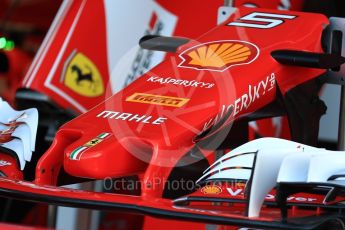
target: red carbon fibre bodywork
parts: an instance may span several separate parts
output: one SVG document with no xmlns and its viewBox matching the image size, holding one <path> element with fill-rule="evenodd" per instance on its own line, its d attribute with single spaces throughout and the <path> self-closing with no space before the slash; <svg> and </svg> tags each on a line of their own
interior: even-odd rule
<svg viewBox="0 0 345 230">
<path fill-rule="evenodd" d="M 194 138 L 204 130 L 215 125 L 219 119 L 225 115 L 225 108 L 233 107 L 233 112 L 227 121 L 235 120 L 262 108 L 275 100 L 277 88 L 275 81 L 283 94 L 293 87 L 320 75 L 325 70 L 283 66 L 277 63 L 270 55 L 271 51 L 281 49 L 290 49 L 317 52 L 322 52 L 320 39 L 323 28 L 328 22 L 326 18 L 320 15 L 294 12 L 288 12 L 284 14 L 297 16 L 293 19 L 286 21 L 275 28 L 267 29 L 241 28 L 227 25 L 228 23 L 252 12 L 267 12 L 280 14 L 280 11 L 269 11 L 244 8 L 240 8 L 232 18 L 195 42 L 191 42 L 181 47 L 176 55 L 165 61 L 137 80 L 132 84 L 93 109 L 63 126 L 57 134 L 53 145 L 43 157 L 39 163 L 37 173 L 38 181 L 47 182 L 47 176 L 41 174 L 40 169 L 62 164 L 67 172 L 77 177 L 97 178 L 114 177 L 135 174 L 139 172 L 144 173 L 144 181 L 153 181 L 154 177 L 167 178 L 171 170 L 184 155 L 195 146 Z M 259 48 L 259 54 L 249 64 L 233 66 L 222 72 L 180 67 L 182 60 L 180 54 L 193 47 L 216 41 L 232 42 L 241 41 L 249 42 Z M 189 100 L 184 106 L 180 107 L 125 101 L 135 93 L 156 95 L 157 97 L 166 96 Z M 83 151 L 79 159 L 73 159 L 72 152 L 103 133 L 112 133 L 110 137 Z M 215 84 L 212 88 L 201 87 L 202 84 L 191 86 L 163 82 L 166 78 Z M 153 191 L 159 198 L 163 188 Z M 283 34 L 285 39 L 279 39 Z"/>
<path fill-rule="evenodd" d="M 197 142 L 197 136 L 217 124 L 226 116 L 226 121 L 223 127 L 233 121 L 259 110 L 274 101 L 279 90 L 283 95 L 291 89 L 322 74 L 325 70 L 286 66 L 281 65 L 271 57 L 271 51 L 285 49 L 299 50 L 322 53 L 321 42 L 321 35 L 324 28 L 328 23 L 328 19 L 321 15 L 286 11 L 286 12 L 259 9 L 239 8 L 233 17 L 196 41 L 192 41 L 178 48 L 177 53 L 154 68 L 120 92 L 112 96 L 108 88 L 107 100 L 84 114 L 64 125 L 57 134 L 52 147 L 41 157 L 36 170 L 36 179 L 33 183 L 0 178 L 0 190 L 3 195 L 49 202 L 52 198 L 57 203 L 67 205 L 71 204 L 90 207 L 114 208 L 125 209 L 150 214 L 202 221 L 211 217 L 213 224 L 218 220 L 222 223 L 240 225 L 245 225 L 248 221 L 257 226 L 275 226 L 280 220 L 280 210 L 272 208 L 263 209 L 260 218 L 246 218 L 244 204 L 237 204 L 227 207 L 221 207 L 216 211 L 204 204 L 197 204 L 193 208 L 176 206 L 172 201 L 162 198 L 165 183 L 155 183 L 156 178 L 160 178 L 161 182 L 167 181 L 172 169 L 178 165 L 183 157 L 193 149 L 197 149 L 202 153 L 204 158 L 210 158 L 211 150 L 202 149 Z M 70 174 L 76 177 L 99 179 L 125 176 L 138 175 L 142 185 L 140 197 L 65 189 L 55 187 L 61 167 Z M 203 60 L 196 64 L 196 57 L 184 63 L 183 57 L 197 50 L 200 58 L 207 60 L 213 55 L 206 50 L 216 43 L 229 43 L 253 47 L 257 47 L 257 55 L 251 55 L 256 50 L 251 48 L 244 64 L 242 59 L 217 66 L 218 70 L 208 68 Z M 273 28 L 260 29 L 229 26 L 228 24 L 254 12 L 294 16 Z M 314 215 L 314 210 L 293 210 L 291 215 L 299 217 Z M 232 108 L 232 114 L 225 113 L 227 108 Z M 220 60 L 212 60 L 212 65 Z M 297 226 L 285 225 L 292 228 Z M 222 61 L 230 61 L 226 58 Z"/>
</svg>

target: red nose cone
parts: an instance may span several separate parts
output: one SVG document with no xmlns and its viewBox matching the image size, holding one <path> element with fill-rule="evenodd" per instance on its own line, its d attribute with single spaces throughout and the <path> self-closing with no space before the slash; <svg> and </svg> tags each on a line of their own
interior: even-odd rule
<svg viewBox="0 0 345 230">
<path fill-rule="evenodd" d="M 133 155 L 131 149 L 135 145 L 129 139 L 118 141 L 112 134 L 104 133 L 92 138 L 84 138 L 75 143 L 68 148 L 67 149 L 64 155 L 64 169 L 70 174 L 74 176 L 93 179 L 103 179 L 107 177 L 116 177 L 134 174 L 145 170 L 148 162 L 143 158 Z"/>
</svg>

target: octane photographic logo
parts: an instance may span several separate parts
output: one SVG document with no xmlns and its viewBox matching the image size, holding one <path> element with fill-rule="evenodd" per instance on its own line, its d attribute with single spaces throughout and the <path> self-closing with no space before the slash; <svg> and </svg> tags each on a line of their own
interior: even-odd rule
<svg viewBox="0 0 345 230">
<path fill-rule="evenodd" d="M 205 125 L 209 120 L 212 113 L 216 114 L 221 111 L 223 105 L 228 105 L 237 98 L 235 86 L 231 74 L 226 68 L 222 71 L 204 71 L 196 70 L 192 77 L 187 73 L 188 69 L 179 67 L 181 60 L 178 55 L 172 55 L 164 61 L 165 69 L 154 68 L 146 72 L 136 83 L 141 85 L 130 91 L 125 90 L 115 96 L 115 101 L 109 100 L 105 101 L 105 109 L 97 114 L 97 118 L 107 120 L 115 138 L 119 140 L 125 149 L 136 157 L 151 164 L 159 164 L 159 166 L 171 166 L 173 156 L 183 156 L 188 153 L 195 144 L 197 137 L 203 134 Z M 118 63 L 111 72 L 118 76 L 126 71 L 126 66 L 130 63 L 133 52 L 130 50 Z M 226 115 L 212 120 L 214 125 L 208 125 L 208 133 L 213 134 L 214 128 Z M 196 156 L 192 159 L 178 164 L 182 166 L 193 164 L 201 159 Z M 106 98 L 113 95 L 112 87 L 107 87 Z M 156 163 L 152 163 L 151 158 L 153 154 L 157 154 L 159 159 Z M 150 140 L 159 141 L 151 144 Z M 214 154 L 209 150 L 206 154 Z M 203 45 L 194 40 L 195 44 Z M 219 65 L 226 66 L 227 62 Z M 248 61 L 252 58 L 251 52 Z M 222 133 L 220 138 L 225 138 Z M 125 137 L 126 141 L 120 141 Z M 258 51 L 254 50 L 256 56 Z"/>
</svg>

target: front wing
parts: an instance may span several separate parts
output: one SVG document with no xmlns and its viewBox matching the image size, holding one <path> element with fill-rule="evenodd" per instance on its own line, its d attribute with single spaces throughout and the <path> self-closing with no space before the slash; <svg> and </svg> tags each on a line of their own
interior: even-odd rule
<svg viewBox="0 0 345 230">
<path fill-rule="evenodd" d="M 85 191 L 51 186 L 41 186 L 34 183 L 10 180 L 5 178 L 0 178 L 0 196 L 10 198 L 34 202 L 40 202 L 64 206 L 117 211 L 124 211 L 163 218 L 211 223 L 216 224 L 241 226 L 270 229 L 314 229 L 332 220 L 340 219 L 342 215 L 334 213 L 323 215 L 317 215 L 315 211 L 311 210 L 294 210 L 293 214 L 287 220 L 281 221 L 279 208 L 267 207 L 262 210 L 260 218 L 249 218 L 244 216 L 244 210 L 243 206 L 232 205 L 225 208 L 209 209 L 201 205 L 193 208 L 174 205 L 174 201 L 162 198 L 145 200 L 142 197 L 116 194 L 105 193 Z"/>
</svg>

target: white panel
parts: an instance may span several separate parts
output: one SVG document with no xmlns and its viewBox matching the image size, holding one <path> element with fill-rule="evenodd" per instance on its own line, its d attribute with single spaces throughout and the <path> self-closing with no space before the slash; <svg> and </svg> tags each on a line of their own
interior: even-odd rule
<svg viewBox="0 0 345 230">
<path fill-rule="evenodd" d="M 225 170 L 213 175 L 208 178 L 207 179 L 207 180 L 212 179 L 231 179 L 246 180 L 250 177 L 251 173 L 251 170 L 241 169 L 228 169 L 230 170 Z"/>
<path fill-rule="evenodd" d="M 19 111 L 14 110 L 8 103 L 4 101 L 0 98 L 0 115 L 1 113 L 0 119 L 0 123 L 8 123 L 16 119 L 16 121 L 25 123 L 30 127 L 31 137 L 31 143 L 34 150 L 35 144 L 37 131 L 38 119 L 38 113 L 37 109 L 33 109 L 35 108 Z M 25 115 L 21 117 L 20 116 L 24 113 L 25 113 Z"/>
<path fill-rule="evenodd" d="M 0 131 L 6 130 L 10 128 L 10 123 L 17 122 L 17 126 L 11 135 L 15 139 L 9 142 L 0 144 L 3 147 L 12 150 L 17 154 L 20 164 L 20 168 L 23 170 L 25 166 L 25 161 L 31 161 L 32 153 L 35 149 L 36 136 L 37 132 L 38 120 L 38 113 L 37 109 L 30 109 L 19 111 L 14 110 L 8 103 L 4 101 L 0 98 Z"/>
<path fill-rule="evenodd" d="M 222 169 L 230 167 L 252 167 L 255 154 L 253 152 L 252 154 L 240 155 L 227 160 L 223 162 L 221 162 L 202 176 L 197 182 L 198 182 L 206 178 L 211 174 L 221 170 Z M 244 179 L 249 179 L 249 176 L 246 178 Z"/>
<path fill-rule="evenodd" d="M 139 39 L 147 34 L 158 34 L 168 36 L 173 34 L 177 21 L 177 17 L 166 10 L 154 1 L 150 0 L 133 1 L 123 0 L 104 0 L 105 4 L 108 53 L 109 73 L 111 73 L 111 86 L 114 93 L 120 90 L 128 83 L 129 75 L 135 78 L 143 72 L 150 69 L 162 61 L 165 55 L 165 52 L 154 52 L 146 50 L 141 50 L 138 45 Z M 153 28 L 149 28 L 150 20 L 156 16 L 156 23 Z M 122 23 L 125 19 L 126 23 Z M 144 67 L 148 62 L 148 66 Z M 133 66 L 135 66 L 135 71 Z"/>
<path fill-rule="evenodd" d="M 248 212 L 248 217 L 258 217 L 263 203 L 265 198 L 270 191 L 275 187 L 280 167 L 283 160 L 286 155 L 291 154 L 301 154 L 300 152 L 284 151 L 260 150 L 257 155 L 254 173 L 253 172 L 252 184 L 250 192 Z"/>
<path fill-rule="evenodd" d="M 345 152 L 325 151 L 325 154 L 321 155 L 313 156 L 311 159 L 309 169 L 309 173 L 307 182 L 327 182 L 327 179 L 331 176 L 340 172 L 344 171 L 345 167 Z"/>
<path fill-rule="evenodd" d="M 252 170 L 254 170 L 249 198 L 249 202 L 248 213 L 249 217 L 258 217 L 265 198 L 270 191 L 276 186 L 277 182 L 298 182 L 307 183 L 311 182 L 320 183 L 332 183 L 344 186 L 345 182 L 344 177 L 338 180 L 328 181 L 329 178 L 334 175 L 340 175 L 345 173 L 345 151 L 330 151 L 323 149 L 304 145 L 290 141 L 274 138 L 262 138 L 247 143 L 226 154 L 210 167 L 198 181 L 203 180 L 236 179 L 249 180 Z M 254 169 L 249 170 L 239 169 L 235 169 L 223 170 L 230 167 L 252 167 L 253 155 L 241 155 L 242 153 L 257 151 Z M 226 159 L 235 155 L 235 157 L 227 160 Z"/>
<path fill-rule="evenodd" d="M 30 143 L 31 135 L 29 126 L 25 124 L 21 124 L 20 126 L 16 128 L 14 132 L 12 134 L 13 137 L 17 137 L 18 138 L 22 141 L 24 149 L 24 158 L 26 161 L 30 161 L 32 156 L 32 149 L 34 146 Z"/>
<path fill-rule="evenodd" d="M 278 176 L 277 182 L 305 182 L 307 179 L 310 159 L 310 155 L 308 154 L 303 153 L 299 154 L 296 154 L 288 156 L 285 157 L 282 163 Z"/>
<path fill-rule="evenodd" d="M 261 138 L 249 142 L 240 146 L 237 148 L 229 152 L 222 157 L 204 171 L 204 173 L 205 173 L 216 165 L 218 164 L 225 159 L 231 156 L 249 152 L 255 152 L 259 150 L 269 149 L 270 150 L 276 149 L 278 151 L 290 149 L 290 150 L 303 151 L 315 150 L 319 151 L 320 149 L 295 142 L 287 140 L 276 138 Z"/>
</svg>

